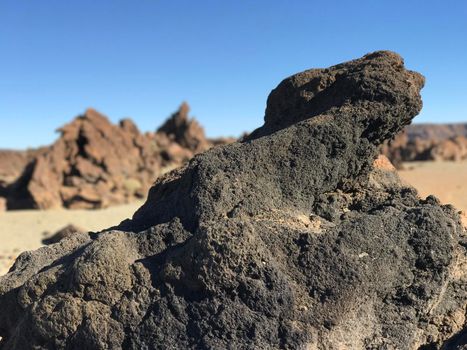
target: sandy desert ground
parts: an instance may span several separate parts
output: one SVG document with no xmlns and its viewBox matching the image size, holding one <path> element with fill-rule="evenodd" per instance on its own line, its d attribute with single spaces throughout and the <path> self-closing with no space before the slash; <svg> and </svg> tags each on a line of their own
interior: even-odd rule
<svg viewBox="0 0 467 350">
<path fill-rule="evenodd" d="M 49 235 L 69 224 L 75 225 L 91 231 L 97 231 L 114 225 L 131 216 L 143 202 L 136 202 L 131 204 L 113 207 L 101 210 L 59 210 L 37 211 L 31 210 L 0 213 L 0 235 L 1 239 L 0 252 L 0 275 L 5 274 L 14 260 L 22 251 L 36 249 L 42 245 L 41 240 L 48 236 L 43 232 L 49 232 Z M 401 178 L 418 189 L 421 197 L 425 197 L 430 194 L 434 194 L 445 204 L 452 204 L 460 210 L 467 211 L 467 161 L 463 162 L 413 162 L 405 164 L 405 170 L 399 171 Z"/>
<path fill-rule="evenodd" d="M 439 198 L 442 203 L 447 204 L 451 204 L 460 210 L 467 211 L 467 161 L 457 162 L 413 162 L 404 164 L 405 170 L 399 171 L 401 178 L 415 187 L 418 191 L 421 197 L 425 197 L 432 194 Z"/>
<path fill-rule="evenodd" d="M 12 211 L 0 213 L 0 235 L 1 239 L 0 250 L 0 275 L 6 273 L 16 257 L 23 251 L 36 249 L 42 246 L 42 240 L 69 224 L 73 224 L 81 228 L 91 231 L 98 231 L 116 225 L 126 218 L 130 218 L 133 214 L 144 202 L 134 202 L 134 203 L 98 210 L 49 210 L 45 211 L 31 210 Z"/>
</svg>

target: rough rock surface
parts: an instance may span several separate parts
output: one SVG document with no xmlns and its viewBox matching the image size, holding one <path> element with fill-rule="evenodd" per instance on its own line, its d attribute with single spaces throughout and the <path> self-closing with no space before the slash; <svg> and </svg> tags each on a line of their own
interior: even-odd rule
<svg viewBox="0 0 467 350">
<path fill-rule="evenodd" d="M 2 350 L 66 348 L 71 349 L 247 349 L 415 349 L 460 348 L 465 344 L 466 268 L 466 238 L 457 213 L 451 206 L 443 206 L 433 197 L 419 199 L 415 190 L 401 184 L 396 174 L 379 161 L 373 164 L 382 142 L 401 130 L 420 111 L 423 77 L 404 68 L 402 59 L 397 54 L 384 51 L 326 69 L 309 70 L 286 79 L 269 95 L 264 125 L 241 142 L 212 149 L 195 157 L 184 167 L 160 177 L 150 191 L 148 200 L 129 221 L 101 233 L 75 235 L 56 244 L 20 256 L 9 274 L 0 279 L 0 333 Z"/>
<path fill-rule="evenodd" d="M 126 203 L 138 198 L 143 198 L 157 176 L 181 165 L 190 159 L 197 153 L 205 150 L 213 145 L 206 137 L 195 120 L 187 121 L 188 106 L 184 103 L 178 112 L 166 124 L 173 126 L 166 132 L 142 134 L 130 119 L 122 120 L 119 125 L 114 125 L 104 116 L 92 109 L 88 109 L 85 113 L 60 129 L 61 136 L 53 145 L 38 152 L 27 162 L 23 153 L 8 154 L 10 159 L 14 156 L 18 159 L 12 168 L 8 170 L 12 162 L 1 162 L 3 155 L 0 151 L 0 169 L 7 169 L 10 173 L 23 166 L 21 177 L 16 174 L 15 180 L 0 188 L 0 197 L 7 198 L 8 209 L 18 209 L 31 208 L 46 209 L 59 207 L 92 209 L 105 207 L 115 204 Z"/>
</svg>

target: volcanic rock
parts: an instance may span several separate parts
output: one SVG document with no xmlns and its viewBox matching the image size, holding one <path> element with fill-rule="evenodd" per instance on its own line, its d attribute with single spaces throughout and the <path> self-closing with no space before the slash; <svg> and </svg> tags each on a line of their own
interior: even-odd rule
<svg viewBox="0 0 467 350">
<path fill-rule="evenodd" d="M 433 146 L 429 151 L 429 157 L 433 160 L 438 160 L 459 161 L 467 159 L 467 138 L 465 137 L 458 136 L 451 139 L 441 141 Z"/>
<path fill-rule="evenodd" d="M 467 137 L 467 123 L 459 123 L 455 124 L 413 124 L 409 125 L 404 129 L 408 136 L 410 140 L 418 139 L 433 140 L 443 140 L 450 139 L 461 136 L 462 137 Z"/>
<path fill-rule="evenodd" d="M 174 141 L 184 148 L 187 148 L 197 154 L 206 150 L 210 147 L 206 139 L 203 129 L 196 120 L 188 118 L 189 111 L 189 107 L 187 103 L 183 103 L 180 107 L 178 111 L 171 116 L 157 131 L 158 134 L 165 134 L 170 140 Z"/>
<path fill-rule="evenodd" d="M 5 209 L 7 206 L 7 201 L 6 199 L 9 187 L 13 185 L 22 175 L 24 170 L 27 166 L 34 158 L 38 154 L 43 150 L 40 148 L 36 150 L 19 151 L 11 150 L 0 150 L 0 201 Z"/>
<path fill-rule="evenodd" d="M 21 152 L 5 150 L 0 150 L 0 187 L 4 188 L 9 184 L 13 182 L 17 179 L 28 162 L 27 157 L 25 152 Z"/>
<path fill-rule="evenodd" d="M 36 150 L 19 151 L 9 150 L 0 150 L 0 186 L 6 187 L 8 185 L 16 181 L 22 173 L 27 164 L 33 159 L 36 154 L 42 151 L 40 148 Z"/>
<path fill-rule="evenodd" d="M 195 157 L 185 166 L 160 177 L 150 191 L 147 201 L 132 218 L 116 227 L 97 234 L 76 235 L 34 252 L 22 253 L 8 275 L 0 278 L 0 333 L 2 349 L 159 349 L 413 349 L 462 348 L 467 295 L 466 254 L 467 238 L 458 214 L 451 206 L 442 206 L 436 198 L 419 199 L 414 189 L 401 184 L 395 172 L 373 164 L 381 144 L 403 128 L 421 109 L 420 91 L 425 81 L 420 74 L 405 70 L 401 56 L 383 50 L 330 68 L 305 71 L 284 80 L 269 96 L 264 125 L 240 142 L 212 149 Z"/>
<path fill-rule="evenodd" d="M 35 208 L 44 209 L 63 207 L 74 209 L 80 208 L 89 209 L 100 208 L 144 198 L 148 190 L 158 176 L 181 165 L 191 159 L 193 155 L 212 146 L 211 142 L 206 139 L 202 130 L 195 120 L 187 120 L 188 106 L 184 103 L 180 109 L 163 127 L 164 132 L 142 134 L 130 119 L 124 119 L 117 125 L 112 124 L 107 118 L 93 109 L 89 109 L 81 116 L 59 129 L 61 136 L 53 145 L 38 152 L 29 158 L 21 153 L 0 153 L 0 168 L 6 169 L 8 160 L 13 158 L 11 175 L 14 179 L 0 188 L 0 197 L 8 198 L 8 208 L 13 209 Z"/>
<path fill-rule="evenodd" d="M 382 146 L 381 153 L 387 156 L 396 167 L 401 168 L 403 162 L 420 161 L 459 161 L 467 159 L 467 124 L 445 124 L 443 125 L 417 124 L 407 126 L 402 133 L 396 135 L 394 139 L 386 142 Z"/>
<path fill-rule="evenodd" d="M 72 236 L 76 234 L 81 234 L 87 232 L 87 231 L 83 229 L 72 224 L 71 224 L 64 227 L 53 234 L 49 237 L 42 240 L 42 244 L 48 245 L 57 243 L 66 238 L 70 238 Z"/>
</svg>

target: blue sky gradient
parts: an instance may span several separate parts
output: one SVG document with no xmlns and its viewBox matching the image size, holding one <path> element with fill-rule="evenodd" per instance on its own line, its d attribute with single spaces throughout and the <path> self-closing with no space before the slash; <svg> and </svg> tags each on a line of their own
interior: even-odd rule
<svg viewBox="0 0 467 350">
<path fill-rule="evenodd" d="M 56 138 L 55 129 L 90 107 L 98 109 L 113 121 L 131 116 L 143 131 L 154 130 L 184 99 L 192 106 L 192 113 L 204 126 L 209 136 L 238 135 L 245 131 L 250 131 L 262 123 L 267 95 L 283 78 L 308 68 L 329 66 L 380 49 L 394 50 L 404 57 L 408 68 L 419 71 L 427 77 L 427 84 L 423 91 L 424 109 L 417 122 L 467 122 L 467 1 L 360 1 L 248 0 L 239 1 L 201 0 L 197 1 L 165 0 L 124 0 L 69 0 L 1 0 L 0 9 L 0 148 L 23 148 L 49 144 Z"/>
</svg>

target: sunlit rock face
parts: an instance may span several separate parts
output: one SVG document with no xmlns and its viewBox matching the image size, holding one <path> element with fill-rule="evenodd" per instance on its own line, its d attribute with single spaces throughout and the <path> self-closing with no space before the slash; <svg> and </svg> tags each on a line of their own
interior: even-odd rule
<svg viewBox="0 0 467 350">
<path fill-rule="evenodd" d="M 149 193 L 148 200 L 131 219 L 101 233 L 79 234 L 34 252 L 22 254 L 9 274 L 0 279 L 0 333 L 3 349 L 91 348 L 96 349 L 203 349 L 402 349 L 461 348 L 466 302 L 466 238 L 458 215 L 452 207 L 440 205 L 436 198 L 419 199 L 414 189 L 404 186 L 390 167 L 375 159 L 381 144 L 401 130 L 421 109 L 420 91 L 425 81 L 420 74 L 405 70 L 401 56 L 384 50 L 330 68 L 305 71 L 284 80 L 269 96 L 264 125 L 240 142 L 212 149 L 195 157 L 184 167 L 159 178 Z"/>
<path fill-rule="evenodd" d="M 0 201 L 6 209 L 47 209 L 64 207 L 72 209 L 96 209 L 143 199 L 158 176 L 184 164 L 196 154 L 204 151 L 217 144 L 227 143 L 228 140 L 211 140 L 207 139 L 201 126 L 193 119 L 188 119 L 189 105 L 184 102 L 176 113 L 170 117 L 157 132 L 141 133 L 131 119 L 123 119 L 117 125 L 110 122 L 108 118 L 93 109 L 89 109 L 84 113 L 59 129 L 60 137 L 51 146 L 26 152 L 0 151 Z"/>
</svg>

